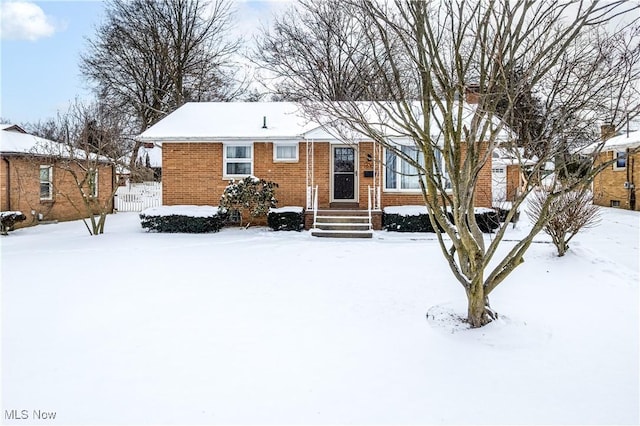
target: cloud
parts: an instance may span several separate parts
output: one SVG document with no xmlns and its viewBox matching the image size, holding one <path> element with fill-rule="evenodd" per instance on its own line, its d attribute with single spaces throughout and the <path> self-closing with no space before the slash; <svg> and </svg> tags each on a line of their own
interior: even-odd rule
<svg viewBox="0 0 640 426">
<path fill-rule="evenodd" d="M 51 17 L 46 16 L 42 9 L 35 4 L 23 1 L 11 1 L 0 4 L 0 31 L 2 39 L 13 40 L 24 40 L 35 41 L 40 38 L 52 36 L 56 30 L 56 28 Z"/>
</svg>

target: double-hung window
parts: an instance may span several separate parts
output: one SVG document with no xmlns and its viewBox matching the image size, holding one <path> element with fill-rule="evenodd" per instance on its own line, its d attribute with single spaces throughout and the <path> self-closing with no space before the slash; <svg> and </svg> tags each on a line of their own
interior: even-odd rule
<svg viewBox="0 0 640 426">
<path fill-rule="evenodd" d="M 224 171 L 224 176 L 229 177 L 245 177 L 253 174 L 253 147 L 251 143 L 246 145 L 224 145 L 224 159 L 223 163 Z"/>
<path fill-rule="evenodd" d="M 385 155 L 385 190 L 412 191 L 420 190 L 420 182 L 419 184 L 420 175 L 417 168 L 409 161 L 391 150 L 387 149 Z M 396 149 L 402 153 L 404 157 L 408 157 L 422 166 L 424 166 L 424 157 L 421 151 L 414 146 L 402 145 Z"/>
<path fill-rule="evenodd" d="M 615 154 L 615 158 L 616 160 L 614 164 L 614 170 L 622 170 L 626 168 L 626 151 L 617 151 L 613 154 Z"/>
<path fill-rule="evenodd" d="M 273 158 L 273 162 L 298 162 L 298 143 L 274 143 Z"/>
<path fill-rule="evenodd" d="M 53 181 L 52 177 L 53 173 L 53 167 L 49 165 L 41 165 L 39 170 L 40 190 L 40 200 L 53 200 Z"/>
</svg>

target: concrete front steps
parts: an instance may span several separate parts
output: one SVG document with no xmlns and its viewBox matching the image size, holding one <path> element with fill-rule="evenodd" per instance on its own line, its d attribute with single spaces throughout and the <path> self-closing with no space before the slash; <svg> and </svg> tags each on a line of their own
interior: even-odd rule
<svg viewBox="0 0 640 426">
<path fill-rule="evenodd" d="M 319 210 L 316 219 L 316 227 L 311 230 L 311 235 L 318 237 L 343 238 L 372 238 L 373 234 L 369 220 L 368 211 L 364 210 L 340 210 L 333 209 L 329 210 Z"/>
</svg>

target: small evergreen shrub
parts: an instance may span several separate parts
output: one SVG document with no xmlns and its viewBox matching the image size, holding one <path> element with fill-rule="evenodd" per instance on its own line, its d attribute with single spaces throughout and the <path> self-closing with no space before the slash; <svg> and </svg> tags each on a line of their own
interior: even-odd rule
<svg viewBox="0 0 640 426">
<path fill-rule="evenodd" d="M 498 212 L 492 209 L 484 208 L 475 208 L 475 218 L 479 228 L 483 233 L 491 233 L 500 226 L 500 216 Z M 451 219 L 451 213 L 450 216 Z"/>
<path fill-rule="evenodd" d="M 26 220 L 26 216 L 22 212 L 18 211 L 5 211 L 0 213 L 0 235 L 8 235 L 8 232 L 12 230 L 16 222 L 17 223 Z"/>
<path fill-rule="evenodd" d="M 435 232 L 433 227 L 426 212 L 426 207 L 414 208 L 404 211 L 402 209 L 398 210 L 393 208 L 386 208 L 383 212 L 383 229 L 396 232 Z M 499 227 L 500 221 L 500 216 L 495 210 L 483 208 L 475 208 L 475 219 L 481 231 L 485 233 L 491 233 L 495 229 Z M 453 220 L 452 214 L 448 212 L 449 220 Z"/>
<path fill-rule="evenodd" d="M 435 232 L 431 224 L 428 214 L 406 215 L 398 213 L 389 213 L 383 212 L 382 220 L 383 222 L 383 229 L 388 231 L 403 232 Z"/>
<path fill-rule="evenodd" d="M 163 206 L 147 209 L 140 214 L 141 226 L 149 231 L 168 233 L 201 233 L 218 232 L 224 225 L 226 218 L 226 210 L 208 206 Z"/>
<path fill-rule="evenodd" d="M 268 226 L 275 231 L 301 231 L 304 227 L 304 209 L 301 207 L 282 207 L 284 208 L 270 209 L 267 218 Z"/>
<path fill-rule="evenodd" d="M 270 208 L 275 208 L 277 203 L 275 196 L 275 190 L 279 187 L 277 183 L 258 178 L 254 176 L 248 176 L 238 181 L 232 180 L 225 189 L 220 199 L 219 206 L 229 211 L 236 211 L 240 212 L 240 226 L 242 226 L 242 214 L 245 213 L 254 218 L 263 217 L 267 216 Z"/>
</svg>

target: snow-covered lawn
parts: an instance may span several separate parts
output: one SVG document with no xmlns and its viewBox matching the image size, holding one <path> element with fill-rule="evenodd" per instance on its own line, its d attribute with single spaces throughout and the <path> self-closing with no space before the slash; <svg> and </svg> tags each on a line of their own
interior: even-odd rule
<svg viewBox="0 0 640 426">
<path fill-rule="evenodd" d="M 105 235 L 91 238 L 80 221 L 17 230 L 0 240 L 2 268 L 2 421 L 11 424 L 29 424 L 38 410 L 56 413 L 56 419 L 45 424 L 105 424 L 249 424 L 408 424 L 639 424 L 639 213 L 604 208 L 602 224 L 576 237 L 566 257 L 558 259 L 547 235 L 539 234 L 522 265 L 491 296 L 492 305 L 501 315 L 500 320 L 478 330 L 465 330 L 427 320 L 426 312 L 464 311 L 464 293 L 447 269 L 432 234 L 375 233 L 373 240 L 336 240 L 313 238 L 306 232 L 272 232 L 266 229 L 226 229 L 214 234 L 155 234 L 142 231 L 136 213 L 121 213 L 108 218 Z M 515 241 L 528 227 L 525 216 L 506 238 Z M 10 420 L 11 412 L 19 417 L 26 412 L 29 420 Z"/>
</svg>

